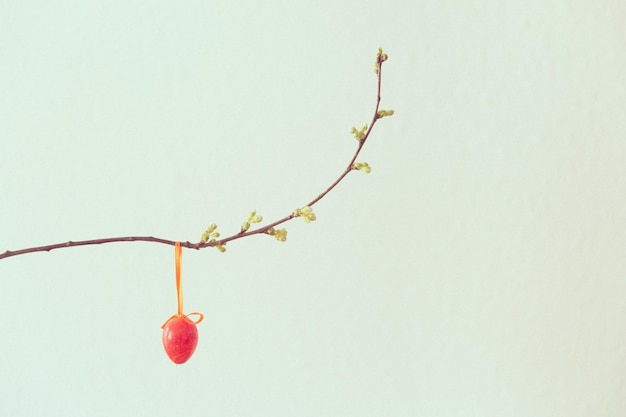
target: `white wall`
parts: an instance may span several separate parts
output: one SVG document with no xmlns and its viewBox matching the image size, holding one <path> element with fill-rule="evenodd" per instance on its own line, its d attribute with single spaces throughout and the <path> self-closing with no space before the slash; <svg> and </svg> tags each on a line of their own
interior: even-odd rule
<svg viewBox="0 0 626 417">
<path fill-rule="evenodd" d="M 626 6 L 618 1 L 444 2 L 438 1 L 268 2 L 33 2 L 0 4 L 0 251 L 74 240 L 133 234 L 195 241 L 212 221 L 225 235 L 235 232 L 251 208 L 270 220 L 281 217 L 315 197 L 343 170 L 357 145 L 348 130 L 371 119 L 375 96 L 374 54 L 380 45 L 391 57 L 384 67 L 382 108 L 394 108 L 397 114 L 379 122 L 360 158 L 374 167 L 371 174 L 354 173 L 315 207 L 316 223 L 289 222 L 286 244 L 261 236 L 230 243 L 224 255 L 213 249 L 183 252 L 185 311 L 203 311 L 198 350 L 188 363 L 175 367 L 162 351 L 160 325 L 176 311 L 173 247 L 147 243 L 119 243 L 24 255 L 0 260 L 0 346 L 0 415 L 21 416 L 197 416 L 621 416 L 626 408 L 624 371 L 626 363 L 626 218 L 625 214 L 626 106 Z"/>
</svg>

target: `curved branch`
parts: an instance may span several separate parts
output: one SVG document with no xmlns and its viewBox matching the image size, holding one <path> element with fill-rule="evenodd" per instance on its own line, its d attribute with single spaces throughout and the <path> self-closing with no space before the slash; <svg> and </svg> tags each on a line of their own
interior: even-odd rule
<svg viewBox="0 0 626 417">
<path fill-rule="evenodd" d="M 370 123 L 368 127 L 357 135 L 358 145 L 355 152 L 344 170 L 333 183 L 320 194 L 303 207 L 311 207 L 323 198 L 341 182 L 351 171 L 355 170 L 355 162 L 378 119 L 393 114 L 393 111 L 379 111 L 381 96 L 382 65 L 387 59 L 387 55 L 379 48 L 376 59 L 375 68 L 377 76 L 377 90 L 375 110 Z M 0 259 L 2 259 L 24 254 L 38 252 L 47 252 L 57 249 L 90 245 L 96 245 L 117 242 L 129 242 L 138 241 L 158 243 L 174 246 L 177 241 L 149 236 L 127 236 L 78 241 L 73 241 L 29 248 L 12 251 L 8 250 L 0 254 Z M 196 243 L 188 242 L 180 242 L 181 247 L 198 250 L 208 247 L 222 247 L 228 242 L 245 237 L 258 234 L 267 234 L 275 227 L 296 217 L 294 212 L 280 219 L 261 227 L 244 231 L 242 230 L 230 236 L 217 240 L 213 239 L 207 242 L 201 241 Z"/>
</svg>

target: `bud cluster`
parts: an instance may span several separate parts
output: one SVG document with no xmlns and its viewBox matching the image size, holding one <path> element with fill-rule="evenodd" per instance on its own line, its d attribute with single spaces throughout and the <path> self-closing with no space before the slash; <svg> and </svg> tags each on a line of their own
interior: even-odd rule
<svg viewBox="0 0 626 417">
<path fill-rule="evenodd" d="M 361 171 L 365 173 L 369 173 L 371 172 L 371 168 L 368 164 L 367 162 L 356 162 L 358 163 L 354 163 L 352 169 Z"/>
<path fill-rule="evenodd" d="M 283 242 L 285 242 L 287 238 L 287 230 L 283 228 L 279 229 L 275 229 L 272 227 L 265 232 L 269 235 L 274 236 L 278 241 Z"/>
<path fill-rule="evenodd" d="M 252 224 L 259 223 L 263 220 L 263 216 L 257 215 L 256 210 L 252 210 L 249 214 L 247 219 L 242 225 L 240 229 L 240 233 L 242 233 L 248 231 L 251 225 Z"/>
<path fill-rule="evenodd" d="M 306 224 L 316 220 L 316 216 L 311 207 L 308 206 L 304 206 L 306 207 L 296 209 L 293 213 L 292 213 L 294 217 L 302 217 Z"/>
</svg>

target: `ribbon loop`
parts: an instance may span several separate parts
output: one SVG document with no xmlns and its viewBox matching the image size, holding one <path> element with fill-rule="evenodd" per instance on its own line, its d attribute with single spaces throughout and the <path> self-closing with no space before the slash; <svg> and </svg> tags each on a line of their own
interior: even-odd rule
<svg viewBox="0 0 626 417">
<path fill-rule="evenodd" d="M 197 312 L 193 312 L 186 315 L 184 316 L 189 319 L 189 316 L 196 315 L 198 316 L 197 322 L 190 319 L 194 324 L 197 324 L 203 321 L 204 317 L 205 316 L 201 313 Z"/>
</svg>

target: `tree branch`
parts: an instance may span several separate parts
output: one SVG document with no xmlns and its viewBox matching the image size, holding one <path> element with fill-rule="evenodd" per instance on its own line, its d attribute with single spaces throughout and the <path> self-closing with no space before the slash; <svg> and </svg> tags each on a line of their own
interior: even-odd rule
<svg viewBox="0 0 626 417">
<path fill-rule="evenodd" d="M 393 114 L 393 110 L 379 110 L 381 98 L 382 65 L 388 58 L 379 47 L 374 68 L 377 75 L 377 86 L 375 110 L 369 125 L 364 125 L 361 130 L 352 129 L 352 133 L 358 141 L 356 150 L 345 169 L 332 184 L 325 189 L 322 193 L 303 206 L 309 212 L 310 208 L 322 199 L 332 190 L 351 172 L 355 170 L 362 170 L 369 173 L 369 166 L 365 164 L 357 164 L 356 160 L 368 138 L 374 126 L 379 119 Z M 90 245 L 97 245 L 118 242 L 131 242 L 138 241 L 158 243 L 175 246 L 176 241 L 150 236 L 127 236 L 78 241 L 73 241 L 29 248 L 12 251 L 8 250 L 0 254 L 0 259 L 2 259 L 24 254 L 38 252 L 47 252 L 57 249 Z M 219 240 L 204 238 L 196 243 L 188 242 L 180 242 L 181 247 L 198 250 L 209 247 L 215 247 L 224 251 L 224 245 L 230 241 L 257 234 L 268 234 L 273 235 L 276 227 L 300 215 L 300 208 L 290 214 L 267 225 L 252 229 L 242 229 L 237 233 Z M 310 218 L 305 217 L 305 221 L 316 219 L 313 214 Z"/>
</svg>

